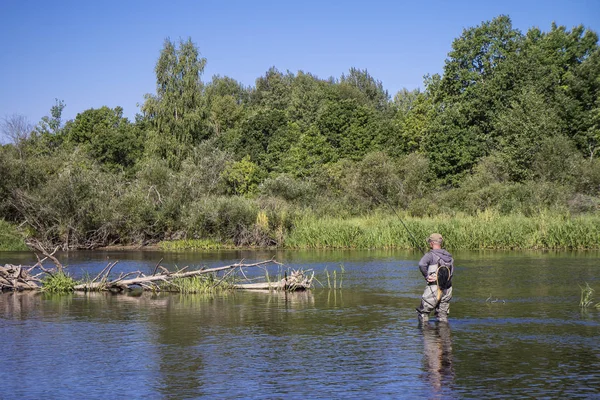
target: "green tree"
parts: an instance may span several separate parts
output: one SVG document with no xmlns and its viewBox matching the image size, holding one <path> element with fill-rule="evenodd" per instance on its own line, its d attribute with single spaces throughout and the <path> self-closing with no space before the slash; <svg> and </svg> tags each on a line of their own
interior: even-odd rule
<svg viewBox="0 0 600 400">
<path fill-rule="evenodd" d="M 375 79 L 370 75 L 366 69 L 362 70 L 352 67 L 349 71 L 348 75 L 343 74 L 340 80 L 340 85 L 355 88 L 359 94 L 358 97 L 362 104 L 367 104 L 379 111 L 386 111 L 389 105 L 390 99 L 389 93 L 383 87 L 382 82 Z"/>
<path fill-rule="evenodd" d="M 434 79 L 429 82 L 428 94 L 432 97 L 436 115 L 426 129 L 425 138 L 422 144 L 422 148 L 432 162 L 432 167 L 444 183 L 456 184 L 476 164 L 479 158 L 492 152 L 497 147 L 493 122 L 497 113 L 511 97 L 515 86 L 513 76 L 518 73 L 507 67 L 510 56 L 516 52 L 522 40 L 522 34 L 513 28 L 509 16 L 500 16 L 473 28 L 465 29 L 460 37 L 454 40 L 444 67 L 444 73 L 439 83 Z"/>
<path fill-rule="evenodd" d="M 218 136 L 229 130 L 237 127 L 240 123 L 245 114 L 245 110 L 249 97 L 248 91 L 238 82 L 228 77 L 214 76 L 212 80 L 206 87 L 204 92 L 207 104 L 209 125 L 212 130 L 212 134 Z"/>
<path fill-rule="evenodd" d="M 561 135 L 561 121 L 555 110 L 546 103 L 543 96 L 526 87 L 518 98 L 512 101 L 510 106 L 506 111 L 499 114 L 495 122 L 496 130 L 499 134 L 499 150 L 505 162 L 512 180 L 520 182 L 531 178 L 532 171 L 531 167 L 536 155 L 540 151 L 541 145 L 545 139 Z"/>
<path fill-rule="evenodd" d="M 287 115 L 289 120 L 301 125 L 302 129 L 306 129 L 317 120 L 318 114 L 320 108 L 326 99 L 327 93 L 327 87 L 331 84 L 320 80 L 315 76 L 311 74 L 299 71 L 291 84 L 291 95 L 289 107 L 287 109 Z"/>
<path fill-rule="evenodd" d="M 569 135 L 574 139 L 578 147 L 583 154 L 591 160 L 595 158 L 600 150 L 600 78 L 600 48 L 596 46 L 589 56 L 584 56 L 580 65 L 570 74 L 566 77 L 566 84 L 568 88 L 568 99 L 567 106 Z"/>
<path fill-rule="evenodd" d="M 120 106 L 112 109 L 105 106 L 98 109 L 90 109 L 78 114 L 74 121 L 69 122 L 65 127 L 66 142 L 75 145 L 81 145 L 87 150 L 92 158 L 111 169 L 127 169 L 133 166 L 141 156 L 143 149 L 142 135 L 136 127 L 129 123 L 128 119 L 123 117 L 123 110 Z"/>
<path fill-rule="evenodd" d="M 253 163 L 250 159 L 250 156 L 245 156 L 241 161 L 230 163 L 223 173 L 224 180 L 228 186 L 228 190 L 230 194 L 249 196 L 253 194 L 256 190 L 260 181 L 260 170 L 257 164 Z"/>
<path fill-rule="evenodd" d="M 51 107 L 49 116 L 44 116 L 35 128 L 25 145 L 26 152 L 30 152 L 36 156 L 47 154 L 59 148 L 63 141 L 62 132 L 62 112 L 66 106 L 63 100 L 55 99 L 55 104 Z"/>
<path fill-rule="evenodd" d="M 293 79 L 293 75 L 289 72 L 285 75 L 279 71 L 275 67 L 271 67 L 263 77 L 259 77 L 256 81 L 254 91 L 252 91 L 250 99 L 252 105 L 280 111 L 286 110 L 289 106 L 291 99 L 291 87 Z"/>
<path fill-rule="evenodd" d="M 37 132 L 40 134 L 52 134 L 56 135 L 62 127 L 62 113 L 66 105 L 63 100 L 55 99 L 55 104 L 51 108 L 50 112 L 50 116 L 43 116 L 37 128 Z"/>
<path fill-rule="evenodd" d="M 178 48 L 170 39 L 166 39 L 155 68 L 157 86 L 156 95 L 147 94 L 141 109 L 144 115 L 150 122 L 151 129 L 148 133 L 149 145 L 147 149 L 150 153 L 166 159 L 171 166 L 177 166 L 185 156 L 187 150 L 191 144 L 206 138 L 209 132 L 205 125 L 205 110 L 202 93 L 203 85 L 200 79 L 206 63 L 206 59 L 201 57 L 197 47 L 189 37 L 187 41 L 180 40 Z"/>
<path fill-rule="evenodd" d="M 309 177 L 318 173 L 320 169 L 329 163 L 334 162 L 338 159 L 339 153 L 331 145 L 326 136 L 320 133 L 316 126 L 311 126 L 307 131 L 303 132 L 296 123 L 290 126 L 290 135 L 296 139 L 287 152 L 281 155 L 281 165 L 280 170 L 289 174 L 295 177 Z"/>
</svg>

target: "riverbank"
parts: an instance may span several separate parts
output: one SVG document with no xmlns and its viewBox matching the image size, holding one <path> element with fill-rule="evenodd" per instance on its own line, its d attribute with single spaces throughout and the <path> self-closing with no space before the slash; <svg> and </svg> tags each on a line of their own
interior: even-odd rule
<svg viewBox="0 0 600 400">
<path fill-rule="evenodd" d="M 541 214 L 533 218 L 521 216 L 503 216 L 487 212 L 472 216 L 442 216 L 430 218 L 421 218 L 403 217 L 406 229 L 397 216 L 373 216 L 343 220 L 324 218 L 309 218 L 298 221 L 286 241 L 286 246 L 294 248 L 355 248 L 359 249 L 384 248 L 415 248 L 414 239 L 408 234 L 407 227 L 418 243 L 424 247 L 426 237 L 433 232 L 439 232 L 445 237 L 445 247 L 456 250 L 501 249 L 600 249 L 600 216 L 591 216 L 573 217 Z"/>
<path fill-rule="evenodd" d="M 415 248 L 415 239 L 421 246 L 425 246 L 425 238 L 432 232 L 440 232 L 445 238 L 446 248 L 457 250 L 500 249 L 544 249 L 583 250 L 600 248 L 600 216 L 590 215 L 573 217 L 554 214 L 541 214 L 535 217 L 526 217 L 521 215 L 503 216 L 488 211 L 474 216 L 443 216 L 427 218 L 402 217 L 402 222 L 397 216 L 376 214 L 368 216 L 345 219 L 329 217 L 304 216 L 295 220 L 292 229 L 286 234 L 279 248 L 300 249 L 408 249 Z M 158 246 L 163 250 L 207 250 L 236 248 L 232 243 L 204 239 L 200 240 L 181 240 L 161 242 Z M 406 228 L 411 232 L 414 238 L 410 236 Z"/>
<path fill-rule="evenodd" d="M 588 215 L 574 216 L 545 213 L 532 217 L 517 215 L 506 216 L 491 212 L 484 212 L 474 216 L 462 215 L 417 218 L 403 215 L 401 220 L 395 215 L 376 214 L 351 218 L 321 217 L 305 214 L 295 219 L 288 230 L 281 234 L 281 229 L 275 228 L 279 237 L 275 245 L 268 248 L 301 249 L 408 249 L 415 248 L 415 240 L 421 246 L 425 246 L 425 238 L 432 232 L 440 232 L 445 238 L 445 247 L 454 250 L 506 249 L 541 249 L 574 250 L 600 249 L 600 215 Z M 141 249 L 170 251 L 189 250 L 212 250 L 266 248 L 259 246 L 236 246 L 231 239 L 203 238 L 164 241 L 147 245 L 115 245 L 102 249 L 137 250 Z M 0 220 L 0 250 L 27 250 L 15 227 Z M 406 228 L 411 232 L 414 238 L 409 234 Z"/>
</svg>

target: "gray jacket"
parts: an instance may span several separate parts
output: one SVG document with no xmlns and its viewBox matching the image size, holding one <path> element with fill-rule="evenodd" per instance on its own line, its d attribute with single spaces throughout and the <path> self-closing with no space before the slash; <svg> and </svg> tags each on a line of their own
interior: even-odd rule
<svg viewBox="0 0 600 400">
<path fill-rule="evenodd" d="M 424 277 L 428 276 L 427 275 L 428 266 L 431 265 L 437 264 L 439 258 L 441 258 L 444 262 L 452 264 L 451 271 L 452 276 L 454 271 L 453 261 L 453 257 L 449 252 L 444 249 L 435 249 L 431 250 L 423 256 L 419 262 L 419 268 Z"/>
</svg>

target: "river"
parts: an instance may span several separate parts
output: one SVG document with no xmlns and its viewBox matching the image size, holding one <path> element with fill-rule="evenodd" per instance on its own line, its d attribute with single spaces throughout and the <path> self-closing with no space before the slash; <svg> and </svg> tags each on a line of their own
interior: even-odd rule
<svg viewBox="0 0 600 400">
<path fill-rule="evenodd" d="M 600 398 L 600 310 L 579 308 L 580 288 L 586 282 L 600 292 L 600 254 L 596 252 L 554 252 L 520 251 L 456 252 L 456 272 L 449 324 L 438 324 L 433 317 L 427 326 L 418 327 L 415 310 L 425 284 L 417 269 L 418 253 L 401 251 L 239 251 L 166 253 L 149 251 L 77 252 L 58 255 L 74 276 L 95 275 L 110 261 L 120 260 L 114 271 L 151 273 L 159 260 L 167 268 L 227 265 L 242 259 L 248 262 L 274 257 L 292 268 L 314 269 L 321 284 L 304 293 L 227 292 L 215 295 L 194 295 L 135 293 L 130 295 L 101 293 L 62 295 L 22 293 L 0 293 L 0 326 L 3 354 L 0 370 L 1 398 L 104 398 L 108 397 L 161 399 L 204 398 L 450 398 Z M 0 253 L 0 263 L 34 263 L 29 253 Z M 336 289 L 328 288 L 325 272 L 336 273 Z"/>
</svg>

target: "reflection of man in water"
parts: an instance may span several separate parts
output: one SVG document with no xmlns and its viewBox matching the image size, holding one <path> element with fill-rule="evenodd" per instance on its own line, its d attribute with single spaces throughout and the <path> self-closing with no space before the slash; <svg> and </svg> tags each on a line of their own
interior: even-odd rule
<svg viewBox="0 0 600 400">
<path fill-rule="evenodd" d="M 436 326 L 424 325 L 422 330 L 424 342 L 424 363 L 427 381 L 437 395 L 441 394 L 443 388 L 448 389 L 454 381 L 454 372 L 452 362 L 452 347 L 450 327 L 445 322 Z"/>
</svg>

